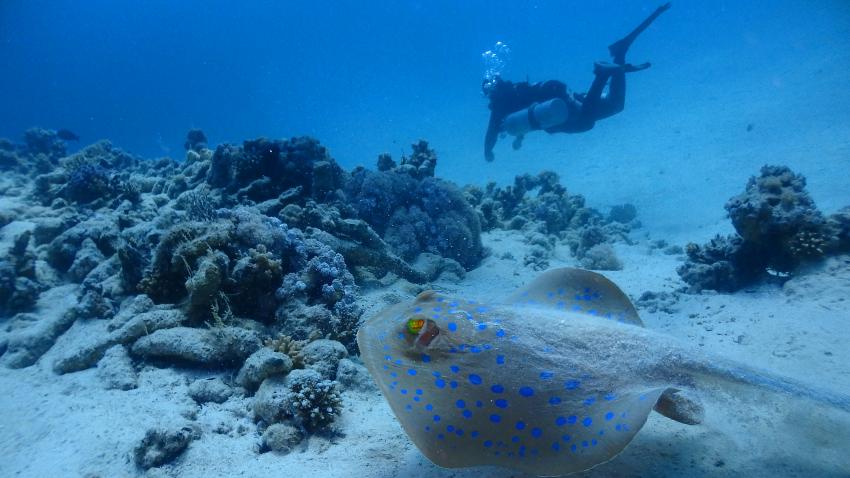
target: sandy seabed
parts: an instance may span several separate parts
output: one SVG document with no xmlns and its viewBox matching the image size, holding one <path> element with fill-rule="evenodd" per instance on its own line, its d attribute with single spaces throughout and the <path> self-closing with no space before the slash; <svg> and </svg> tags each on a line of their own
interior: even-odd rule
<svg viewBox="0 0 850 478">
<path fill-rule="evenodd" d="M 89 334 L 102 332 L 106 324 L 96 321 L 75 325 L 33 366 L 17 370 L 0 368 L 0 417 L 0 477 L 81 476 L 91 477 L 144 476 L 212 477 L 217 476 L 507 477 L 524 475 L 499 468 L 441 469 L 424 458 L 412 444 L 378 392 L 344 391 L 344 410 L 338 422 L 342 435 L 334 438 L 311 437 L 289 454 L 258 453 L 260 438 L 252 419 L 251 399 L 236 395 L 222 404 L 197 405 L 185 394 L 190 380 L 210 376 L 211 372 L 146 366 L 140 371 L 138 388 L 130 391 L 104 390 L 94 369 L 59 376 L 50 369 L 55 358 Z M 756 477 L 801 476 L 849 476 L 850 415 L 803 400 L 744 388 L 701 391 L 707 412 L 703 425 L 685 426 L 654 413 L 631 445 L 613 460 L 577 476 L 621 477 L 742 476 Z M 850 255 L 832 258 L 784 284 L 753 287 L 734 294 L 673 294 L 673 298 L 639 307 L 645 326 L 668 333 L 708 353 L 716 354 L 838 392 L 850 390 L 850 326 L 850 311 Z M 527 246 L 518 232 L 495 231 L 483 237 L 492 254 L 461 282 L 433 284 L 443 292 L 494 301 L 530 280 L 538 273 L 517 260 Z M 637 229 L 632 235 L 641 236 L 635 245 L 616 245 L 624 270 L 605 273 L 635 300 L 645 291 L 674 292 L 683 285 L 674 271 L 681 258 L 650 247 L 648 234 Z M 176 461 L 143 474 L 133 464 L 132 450 L 149 427 L 183 421 L 192 416 L 203 433 Z M 411 296 L 400 282 L 391 287 L 366 293 L 367 317 L 381 308 L 391 296 Z M 69 285 L 43 293 L 38 314 L 60 313 Z M 557 247 L 551 267 L 575 265 L 566 246 Z"/>
</svg>

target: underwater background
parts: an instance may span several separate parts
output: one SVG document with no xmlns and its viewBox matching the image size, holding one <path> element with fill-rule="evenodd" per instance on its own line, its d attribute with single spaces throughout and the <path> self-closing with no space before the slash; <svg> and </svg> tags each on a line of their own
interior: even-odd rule
<svg viewBox="0 0 850 478">
<path fill-rule="evenodd" d="M 560 80 L 579 93 L 590 87 L 595 61 L 609 61 L 608 48 L 661 4 L 647 1 L 211 1 L 2 0 L 0 9 L 0 390 L 0 476 L 280 476 L 526 476 L 495 461 L 482 468 L 443 469 L 434 464 L 387 395 L 395 386 L 365 352 L 378 345 L 356 333 L 389 317 L 391 307 L 428 299 L 431 289 L 488 310 L 553 268 L 572 267 L 602 272 L 648 329 L 687 344 L 684 350 L 764 370 L 766 378 L 744 374 L 732 385 L 688 376 L 677 384 L 697 390 L 699 425 L 665 419 L 675 413 L 653 413 L 629 447 L 610 462 L 590 452 L 583 476 L 848 476 L 850 367 L 850 88 L 850 3 L 845 0 L 678 0 L 634 42 L 627 61 L 653 66 L 627 75 L 625 110 L 578 134 L 529 133 L 518 150 L 504 136 L 496 145 L 494 162 L 484 161 L 484 137 L 490 113 L 481 83 L 489 71 L 514 82 Z M 585 276 L 570 283 L 577 301 L 593 299 Z M 424 319 L 411 331 L 419 342 L 432 325 Z"/>
<path fill-rule="evenodd" d="M 89 141 L 105 137 L 124 149 L 146 157 L 180 155 L 184 130 L 201 127 L 215 143 L 260 136 L 275 137 L 310 135 L 320 139 L 343 166 L 368 165 L 379 152 L 398 154 L 413 140 L 426 137 L 442 156 L 441 174 L 460 183 L 509 182 L 516 173 L 552 168 L 597 204 L 635 203 L 653 226 L 678 234 L 722 219 L 721 204 L 755 168 L 777 156 L 792 168 L 804 166 L 818 204 L 837 209 L 842 187 L 831 179 L 846 172 L 849 96 L 843 92 L 850 64 L 850 9 L 844 1 L 682 1 L 645 35 L 632 48 L 629 59 L 654 63 L 649 71 L 629 76 L 625 111 L 584 135 L 540 135 L 513 153 L 503 140 L 496 165 L 482 168 L 482 141 L 488 114 L 480 86 L 484 70 L 481 54 L 501 40 L 513 51 L 503 76 L 517 81 L 559 79 L 581 92 L 590 84 L 592 61 L 607 59 L 607 45 L 633 28 L 656 5 L 634 1 L 304 2 L 212 2 L 11 1 L 0 4 L 0 50 L 7 73 L 0 78 L 0 136 L 15 137 L 32 124 L 70 129 Z M 668 198 L 689 189 L 704 193 L 684 195 L 692 214 L 682 217 Z"/>
</svg>

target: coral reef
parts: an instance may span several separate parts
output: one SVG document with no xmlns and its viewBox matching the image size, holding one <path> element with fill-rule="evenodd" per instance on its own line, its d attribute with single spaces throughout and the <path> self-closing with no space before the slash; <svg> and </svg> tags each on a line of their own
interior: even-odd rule
<svg viewBox="0 0 850 478">
<path fill-rule="evenodd" d="M 336 382 L 324 379 L 318 372 L 308 369 L 299 369 L 291 372 L 285 377 L 276 376 L 265 380 L 261 385 L 255 397 L 254 408 L 256 416 L 268 424 L 278 423 L 289 420 L 301 428 L 312 432 L 328 427 L 341 412 L 341 401 Z"/>
<path fill-rule="evenodd" d="M 726 237 L 717 236 L 708 243 L 701 246 L 692 243 L 686 246 L 687 262 L 678 268 L 679 275 L 696 291 L 708 289 L 730 293 L 769 275 L 785 279 L 805 263 L 822 259 L 827 255 L 848 250 L 846 239 L 846 211 L 842 210 L 827 219 L 818 209 L 806 190 L 806 179 L 786 167 L 767 165 L 761 168 L 760 175 L 749 178 L 744 192 L 730 199 L 725 206 L 737 234 Z"/>
<path fill-rule="evenodd" d="M 130 390 L 140 386 L 151 367 L 174 367 L 185 373 L 189 399 L 210 408 L 250 403 L 263 435 L 261 450 L 289 451 L 309 433 L 333 431 L 332 423 L 342 410 L 342 390 L 375 391 L 375 385 L 357 358 L 355 335 L 361 320 L 361 291 L 402 280 L 404 287 L 419 288 L 429 281 L 458 281 L 486 257 L 481 230 L 504 228 L 521 230 L 533 248 L 524 262 L 545 269 L 559 240 L 594 267 L 613 267 L 610 243 L 621 239 L 636 224 L 634 207 L 615 207 L 608 218 L 584 205 L 583 197 L 568 195 L 555 173 L 519 176 L 511 187 L 463 188 L 435 176 L 438 154 L 422 139 L 396 162 L 388 153 L 378 156 L 377 169 L 343 170 L 319 142 L 307 136 L 276 140 L 261 138 L 209 148 L 209 138 L 199 129 L 187 132 L 184 159 L 141 160 L 102 140 L 69 154 L 57 132 L 34 129 L 25 134 L 25 145 L 0 140 L 0 169 L 16 178 L 3 192 L 33 206 L 1 211 L 0 225 L 15 241 L 0 262 L 0 316 L 12 316 L 0 341 L 3 365 L 22 368 L 36 363 L 70 327 L 79 339 L 50 355 L 54 372 L 64 374 L 92 368 L 106 390 Z M 150 430 L 133 455 L 143 469 L 161 466 L 180 454 L 198 433 L 189 428 Z M 44 304 L 52 302 L 63 311 L 40 316 Z"/>
</svg>

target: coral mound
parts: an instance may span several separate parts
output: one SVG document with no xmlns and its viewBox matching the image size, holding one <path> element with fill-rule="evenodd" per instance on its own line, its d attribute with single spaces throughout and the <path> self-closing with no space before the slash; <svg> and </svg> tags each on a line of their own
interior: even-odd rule
<svg viewBox="0 0 850 478">
<path fill-rule="evenodd" d="M 686 249 L 688 259 L 678 270 L 679 275 L 695 290 L 709 289 L 728 292 L 737 290 L 770 274 L 776 277 L 787 277 L 805 263 L 822 259 L 828 255 L 850 250 L 847 240 L 848 223 L 846 209 L 827 218 L 820 212 L 806 190 L 806 179 L 787 167 L 767 165 L 761 168 L 760 175 L 749 178 L 744 192 L 730 199 L 725 206 L 737 234 L 727 237 L 717 237 L 705 245 L 689 244 Z"/>
</svg>

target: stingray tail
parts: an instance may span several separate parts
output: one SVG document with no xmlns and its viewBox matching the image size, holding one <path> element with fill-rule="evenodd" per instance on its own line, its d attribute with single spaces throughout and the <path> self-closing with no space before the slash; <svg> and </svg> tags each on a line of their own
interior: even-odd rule
<svg viewBox="0 0 850 478">
<path fill-rule="evenodd" d="M 702 375 L 732 383 L 751 386 L 781 394 L 805 398 L 832 407 L 840 409 L 846 412 L 850 412 L 850 396 L 824 389 L 820 389 L 796 380 L 766 371 L 748 367 L 744 365 L 732 362 L 712 360 L 696 361 L 685 364 L 685 368 L 696 375 Z"/>
</svg>

